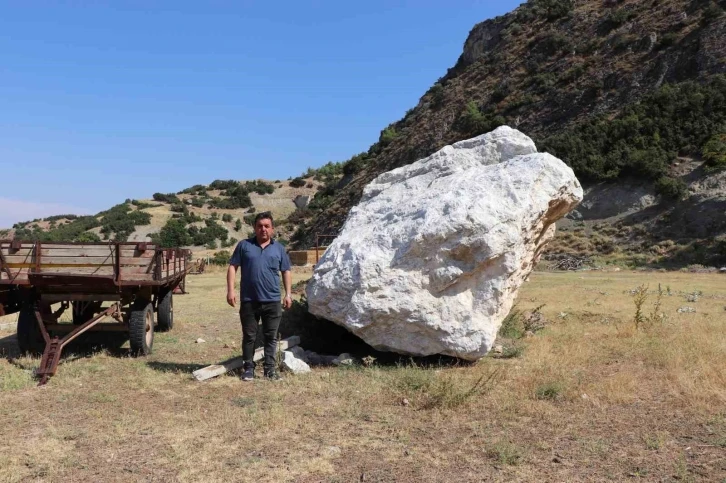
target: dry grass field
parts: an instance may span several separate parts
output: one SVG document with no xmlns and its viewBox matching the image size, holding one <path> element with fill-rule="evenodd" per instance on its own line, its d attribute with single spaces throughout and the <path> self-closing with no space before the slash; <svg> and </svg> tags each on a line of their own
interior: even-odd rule
<svg viewBox="0 0 726 483">
<path fill-rule="evenodd" d="M 0 429 L 0 481 L 300 481 L 675 481 L 726 481 L 726 276 L 711 274 L 620 272 L 534 273 L 520 294 L 517 310 L 540 309 L 548 321 L 543 329 L 524 335 L 523 318 L 510 318 L 501 354 L 489 356 L 475 364 L 431 364 L 403 359 L 396 364 L 378 362 L 347 368 L 328 367 L 278 382 L 243 383 L 232 373 L 201 384 L 191 379 L 192 370 L 239 353 L 239 324 L 236 312 L 225 304 L 223 271 L 189 277 L 190 295 L 176 297 L 176 327 L 169 333 L 157 334 L 152 357 L 134 359 L 117 349 L 103 349 L 80 355 L 65 355 L 57 374 L 46 387 L 36 388 L 31 375 L 39 360 L 17 357 L 12 328 L 0 331 Z M 633 291 L 644 284 L 649 286 L 636 329 Z"/>
</svg>

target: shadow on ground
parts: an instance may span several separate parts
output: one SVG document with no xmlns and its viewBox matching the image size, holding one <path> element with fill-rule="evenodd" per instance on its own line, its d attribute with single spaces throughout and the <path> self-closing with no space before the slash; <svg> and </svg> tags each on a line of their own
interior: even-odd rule
<svg viewBox="0 0 726 483">
<path fill-rule="evenodd" d="M 296 301 L 291 309 L 283 314 L 279 330 L 281 338 L 286 338 L 297 334 L 301 339 L 300 346 L 306 350 L 310 350 L 323 355 L 338 355 L 342 353 L 348 353 L 357 358 L 362 359 L 369 356 L 375 358 L 377 364 L 386 366 L 415 365 L 425 367 L 436 367 L 469 366 L 472 362 L 448 356 L 438 355 L 423 357 L 415 357 L 377 350 L 349 331 L 333 322 L 315 317 L 307 311 L 307 304 Z"/>
<path fill-rule="evenodd" d="M 60 361 L 60 365 L 67 362 L 91 356 L 100 352 L 106 351 L 110 355 L 116 357 L 128 357 L 130 354 L 128 348 L 122 348 L 123 344 L 128 340 L 127 334 L 92 333 L 73 341 L 64 348 Z M 30 369 L 38 365 L 33 363 L 32 367 L 26 367 L 27 364 L 22 363 L 18 361 L 21 356 L 20 350 L 17 343 L 17 338 L 16 334 L 12 334 L 0 339 L 0 356 L 4 357 L 12 364 L 23 369 Z M 40 357 L 42 355 L 37 353 L 36 357 Z"/>
<path fill-rule="evenodd" d="M 177 363 L 172 362 L 168 362 L 148 361 L 147 366 L 151 368 L 160 372 L 173 373 L 188 373 L 190 374 L 199 369 L 203 368 L 208 366 L 201 364 Z"/>
</svg>

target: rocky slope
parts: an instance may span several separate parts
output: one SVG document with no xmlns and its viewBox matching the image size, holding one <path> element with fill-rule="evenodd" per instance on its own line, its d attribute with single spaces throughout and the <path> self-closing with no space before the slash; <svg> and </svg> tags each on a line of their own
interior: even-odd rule
<svg viewBox="0 0 726 483">
<path fill-rule="evenodd" d="M 341 227 L 351 207 L 358 203 L 363 187 L 382 172 L 414 162 L 447 145 L 488 131 L 505 123 L 533 137 L 541 149 L 552 152 L 572 166 L 587 189 L 583 208 L 561 226 L 570 238 L 554 245 L 554 252 L 626 257 L 643 263 L 668 261 L 718 263 L 726 221 L 722 215 L 726 202 L 722 173 L 718 175 L 719 162 L 705 170 L 701 156 L 708 141 L 726 131 L 726 1 L 680 0 L 635 1 L 631 0 L 533 0 L 506 15 L 477 24 L 471 31 L 458 61 L 403 118 L 384 129 L 377 144 L 343 164 L 344 176 L 316 195 L 326 199 L 301 227 L 295 240 L 299 246 L 310 245 L 315 233 L 335 233 Z"/>
</svg>

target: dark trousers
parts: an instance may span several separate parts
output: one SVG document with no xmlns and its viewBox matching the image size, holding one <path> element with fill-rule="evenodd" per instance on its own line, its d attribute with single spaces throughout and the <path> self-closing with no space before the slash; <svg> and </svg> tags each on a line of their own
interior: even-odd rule
<svg viewBox="0 0 726 483">
<path fill-rule="evenodd" d="M 264 368 L 266 372 L 275 368 L 276 364 L 277 335 L 282 313 L 281 302 L 242 302 L 240 311 L 240 315 L 243 337 L 242 336 L 243 359 L 246 362 L 252 362 L 253 358 L 258 327 L 258 322 L 262 320 L 262 328 L 264 339 Z"/>
</svg>

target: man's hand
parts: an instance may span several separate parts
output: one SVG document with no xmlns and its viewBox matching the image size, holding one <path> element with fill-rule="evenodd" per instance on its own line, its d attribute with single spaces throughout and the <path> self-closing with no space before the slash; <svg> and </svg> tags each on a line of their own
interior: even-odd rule
<svg viewBox="0 0 726 483">
<path fill-rule="evenodd" d="M 292 305 L 292 299 L 290 295 L 286 295 L 283 301 L 283 308 L 286 309 L 290 309 Z"/>
<path fill-rule="evenodd" d="M 230 306 L 235 307 L 236 303 L 235 278 L 238 267 L 234 265 L 230 264 L 227 271 L 227 275 L 226 279 L 227 283 L 227 301 Z"/>
</svg>

